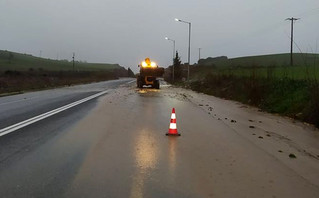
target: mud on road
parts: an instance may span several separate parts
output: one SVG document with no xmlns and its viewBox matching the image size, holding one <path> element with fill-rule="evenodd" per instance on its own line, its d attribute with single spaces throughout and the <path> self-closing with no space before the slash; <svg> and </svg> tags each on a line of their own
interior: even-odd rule
<svg viewBox="0 0 319 198">
<path fill-rule="evenodd" d="M 187 90 L 164 85 L 160 90 L 148 89 L 137 89 L 133 83 L 123 85 L 100 97 L 95 108 L 70 129 L 54 137 L 39 147 L 27 153 L 8 168 L 4 174 L 0 174 L 0 180 L 4 181 L 0 189 L 4 189 L 7 197 L 75 197 L 181 197 L 278 197 L 282 198 L 300 197 L 319 198 L 319 132 L 310 126 L 300 123 L 295 123 L 289 119 L 267 114 L 236 102 L 221 99 Z M 167 137 L 172 107 L 176 108 L 177 126 L 180 137 Z"/>
<path fill-rule="evenodd" d="M 94 195 L 98 196 L 104 193 L 117 197 L 319 197 L 319 191 L 319 134 L 317 130 L 301 123 L 295 123 L 291 120 L 261 112 L 256 109 L 231 101 L 226 101 L 221 99 L 166 85 L 159 90 L 149 89 L 138 89 L 133 85 L 128 84 L 101 99 L 97 108 L 72 131 L 76 133 L 86 136 L 88 131 L 95 134 L 89 136 L 90 146 L 82 165 L 79 169 L 67 196 Z M 164 136 L 168 129 L 172 107 L 176 108 L 178 132 L 183 135 L 177 138 Z"/>
</svg>

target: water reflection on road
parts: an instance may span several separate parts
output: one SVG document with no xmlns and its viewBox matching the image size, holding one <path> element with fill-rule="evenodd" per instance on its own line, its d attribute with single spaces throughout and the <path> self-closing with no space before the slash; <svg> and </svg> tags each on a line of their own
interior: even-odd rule
<svg viewBox="0 0 319 198">
<path fill-rule="evenodd" d="M 168 154 L 169 160 L 169 171 L 172 178 L 175 178 L 176 162 L 176 150 L 177 138 L 175 137 L 169 137 L 169 156 Z"/>
<path fill-rule="evenodd" d="M 132 186 L 130 196 L 132 198 L 139 197 L 143 197 L 144 187 L 145 181 L 148 180 L 151 175 L 152 172 L 156 167 L 158 163 L 159 155 L 158 147 L 156 144 L 156 140 L 150 131 L 144 129 L 137 135 L 134 146 L 135 153 L 134 154 L 137 169 L 136 170 L 133 177 Z"/>
</svg>

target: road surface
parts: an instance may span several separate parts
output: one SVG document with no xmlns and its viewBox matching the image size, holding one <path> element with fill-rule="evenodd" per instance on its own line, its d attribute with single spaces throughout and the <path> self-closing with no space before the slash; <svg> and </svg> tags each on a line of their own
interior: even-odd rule
<svg viewBox="0 0 319 198">
<path fill-rule="evenodd" d="M 110 91 L 92 100 L 88 101 L 0 137 L 0 197 L 129 197 L 133 198 L 146 197 L 268 197 L 277 198 L 306 197 L 319 198 L 319 132 L 310 126 L 287 119 L 261 112 L 256 109 L 232 101 L 228 101 L 182 89 L 164 85 L 161 90 L 146 89 L 136 89 L 134 83 L 129 84 L 129 79 L 109 82 L 101 86 L 68 88 L 71 94 L 63 103 L 58 95 L 69 91 L 59 89 L 43 94 L 45 100 L 54 102 L 34 110 L 36 101 L 20 98 L 24 102 L 15 102 L 8 98 L 0 98 L 1 111 L 5 112 L 0 118 L 2 128 L 75 101 L 106 90 Z M 172 107 L 176 108 L 178 132 L 182 133 L 180 137 L 165 137 L 168 129 Z M 12 121 L 11 115 L 15 115 L 16 119 Z M 3 104 L 5 99 L 8 104 Z M 34 97 L 40 95 L 35 93 Z"/>
</svg>

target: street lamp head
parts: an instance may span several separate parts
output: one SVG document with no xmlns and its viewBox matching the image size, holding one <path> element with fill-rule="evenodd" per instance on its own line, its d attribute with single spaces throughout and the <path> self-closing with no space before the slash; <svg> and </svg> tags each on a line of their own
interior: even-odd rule
<svg viewBox="0 0 319 198">
<path fill-rule="evenodd" d="M 166 37 L 164 38 L 167 40 L 170 38 Z"/>
<path fill-rule="evenodd" d="M 179 19 L 175 18 L 175 21 L 181 21 Z"/>
</svg>

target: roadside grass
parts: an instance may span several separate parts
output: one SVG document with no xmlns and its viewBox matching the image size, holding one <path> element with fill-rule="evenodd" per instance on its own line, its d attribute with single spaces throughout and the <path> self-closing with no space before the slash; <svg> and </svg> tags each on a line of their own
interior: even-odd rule
<svg viewBox="0 0 319 198">
<path fill-rule="evenodd" d="M 66 72 L 68 71 L 60 72 L 32 72 L 28 71 L 26 72 L 7 72 L 0 75 L 0 96 L 6 96 L 15 93 L 21 93 L 25 91 L 30 91 L 46 89 L 72 85 L 89 83 L 102 81 L 116 79 L 119 77 L 114 73 L 112 72 L 90 72 L 86 71 L 78 72 Z"/>
<path fill-rule="evenodd" d="M 276 67 L 272 66 L 264 67 L 260 66 L 248 67 L 216 67 L 196 66 L 192 66 L 192 79 L 199 79 L 205 77 L 208 73 L 217 74 L 228 75 L 232 75 L 242 77 L 247 77 L 254 76 L 262 78 L 287 78 L 299 80 L 308 79 L 319 79 L 319 66 L 280 66 Z"/>
<path fill-rule="evenodd" d="M 268 112 L 280 114 L 304 121 L 315 125 L 319 128 L 319 88 L 317 80 L 282 78 L 268 78 L 256 76 L 240 76 L 232 74 L 213 74 L 211 73 L 206 75 L 203 79 L 192 80 L 188 85 L 192 90 L 227 99 L 235 100 L 244 103 L 259 107 L 261 109 Z"/>
</svg>

